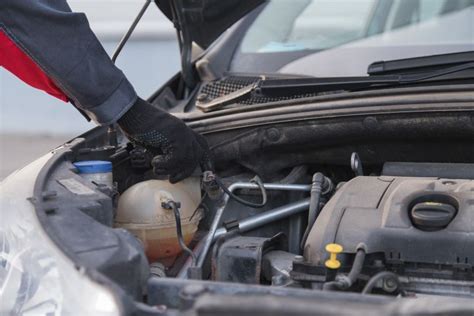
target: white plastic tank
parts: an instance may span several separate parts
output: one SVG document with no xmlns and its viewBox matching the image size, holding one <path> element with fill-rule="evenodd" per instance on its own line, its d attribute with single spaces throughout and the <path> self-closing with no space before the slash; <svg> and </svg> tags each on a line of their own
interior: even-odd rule
<svg viewBox="0 0 474 316">
<path fill-rule="evenodd" d="M 202 215 L 200 210 L 195 213 L 201 200 L 200 178 L 188 178 L 176 184 L 172 184 L 168 181 L 162 180 L 150 180 L 138 183 L 129 188 L 120 197 L 114 226 L 126 229 L 135 235 L 143 242 L 147 256 L 150 262 L 160 261 L 166 265 L 172 263 L 177 254 L 182 251 L 178 243 L 175 218 L 172 210 L 162 208 L 162 202 L 172 200 L 181 204 L 180 212 L 183 237 L 186 244 L 191 241 L 196 231 Z"/>
</svg>

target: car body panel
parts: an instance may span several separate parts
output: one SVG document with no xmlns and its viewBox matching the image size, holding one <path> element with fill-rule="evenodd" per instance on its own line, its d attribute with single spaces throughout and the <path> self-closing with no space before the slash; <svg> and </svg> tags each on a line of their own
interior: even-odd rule
<svg viewBox="0 0 474 316">
<path fill-rule="evenodd" d="M 0 256 L 5 265 L 0 266 L 6 273 L 2 275 L 0 293 L 2 304 L 0 304 L 0 314 L 9 314 L 13 311 L 21 312 L 25 311 L 36 312 L 38 306 L 51 304 L 53 300 L 57 305 L 44 308 L 53 308 L 61 313 L 67 313 L 87 314 L 93 311 L 97 315 L 119 315 L 122 304 L 112 289 L 100 284 L 84 271 L 78 270 L 76 264 L 51 239 L 49 234 L 41 224 L 36 212 L 34 193 L 37 178 L 54 156 L 54 152 L 50 152 L 23 168 L 15 172 L 1 182 L 0 187 L 0 232 L 3 238 Z M 79 305 L 78 303 L 89 301 L 92 305 Z M 31 265 L 36 266 L 35 270 L 29 269 Z M 44 313 L 51 309 L 43 309 Z M 24 300 L 18 300 L 19 295 Z M 48 298 L 49 293 L 54 297 Z M 78 309 L 71 310 L 73 306 Z"/>
</svg>

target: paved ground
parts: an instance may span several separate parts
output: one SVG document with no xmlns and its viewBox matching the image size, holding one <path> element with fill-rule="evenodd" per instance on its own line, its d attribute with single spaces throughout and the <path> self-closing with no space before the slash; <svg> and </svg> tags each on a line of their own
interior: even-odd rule
<svg viewBox="0 0 474 316">
<path fill-rule="evenodd" d="M 17 169 L 24 166 L 38 158 L 44 154 L 72 138 L 72 136 L 60 135 L 62 136 L 32 135 L 4 134 L 0 134 L 0 181 Z"/>
</svg>

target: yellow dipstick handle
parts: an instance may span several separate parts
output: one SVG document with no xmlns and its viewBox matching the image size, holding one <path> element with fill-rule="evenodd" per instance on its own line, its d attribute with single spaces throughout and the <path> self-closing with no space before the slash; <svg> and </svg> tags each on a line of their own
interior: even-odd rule
<svg viewBox="0 0 474 316">
<path fill-rule="evenodd" d="M 343 251 L 343 247 L 342 246 L 338 244 L 333 243 L 331 244 L 327 244 L 325 248 L 326 251 L 330 253 L 330 257 L 329 260 L 325 261 L 325 266 L 330 269 L 336 269 L 340 268 L 341 264 L 341 263 L 337 258 L 337 254 L 341 253 Z"/>
</svg>

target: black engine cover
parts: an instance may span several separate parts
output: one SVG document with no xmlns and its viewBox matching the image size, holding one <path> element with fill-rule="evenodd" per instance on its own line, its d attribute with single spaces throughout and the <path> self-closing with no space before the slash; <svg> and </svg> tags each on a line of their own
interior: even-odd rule
<svg viewBox="0 0 474 316">
<path fill-rule="evenodd" d="M 474 180 L 446 180 L 434 178 L 383 177 L 356 177 L 341 187 L 322 210 L 306 242 L 304 254 L 307 262 L 321 266 L 328 257 L 325 246 L 330 243 L 337 243 L 343 246 L 343 253 L 354 254 L 359 243 L 365 243 L 368 253 L 383 253 L 387 262 L 426 263 L 459 266 L 472 271 L 474 263 Z"/>
</svg>

